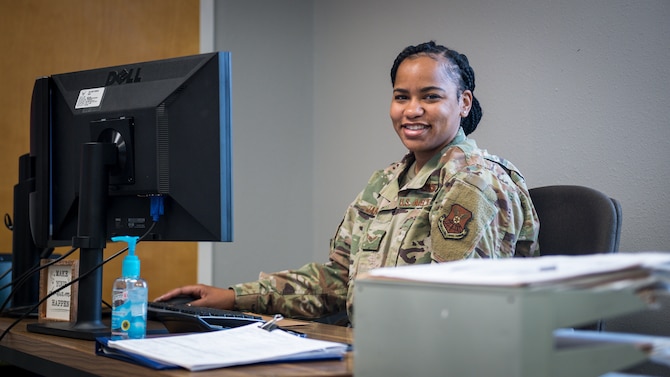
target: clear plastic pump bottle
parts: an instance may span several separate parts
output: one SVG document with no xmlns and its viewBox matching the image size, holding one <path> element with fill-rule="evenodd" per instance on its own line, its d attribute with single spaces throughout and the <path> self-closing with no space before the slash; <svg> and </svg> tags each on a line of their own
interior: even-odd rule
<svg viewBox="0 0 670 377">
<path fill-rule="evenodd" d="M 140 260 L 135 254 L 135 247 L 139 237 L 123 236 L 111 237 L 114 242 L 123 241 L 128 243 L 128 254 L 124 259 L 122 269 L 122 276 L 116 279 L 113 284 L 112 293 L 112 306 L 111 335 L 112 339 L 137 339 L 144 338 L 146 334 L 148 291 L 148 287 L 147 282 L 140 277 Z"/>
</svg>

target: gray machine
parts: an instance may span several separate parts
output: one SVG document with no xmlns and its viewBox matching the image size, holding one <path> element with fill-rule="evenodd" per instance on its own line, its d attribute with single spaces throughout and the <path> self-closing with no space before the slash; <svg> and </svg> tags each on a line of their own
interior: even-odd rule
<svg viewBox="0 0 670 377">
<path fill-rule="evenodd" d="M 511 377 L 595 377 L 644 361 L 647 357 L 646 353 L 631 344 L 604 343 L 595 345 L 558 346 L 553 330 L 574 327 L 601 319 L 645 309 L 647 305 L 634 288 L 623 289 L 619 287 L 582 289 L 566 289 L 559 284 L 536 287 L 500 287 L 418 282 L 374 277 L 357 279 L 354 303 L 354 370 L 357 377 L 421 376 L 472 377 L 492 376 Z"/>
</svg>

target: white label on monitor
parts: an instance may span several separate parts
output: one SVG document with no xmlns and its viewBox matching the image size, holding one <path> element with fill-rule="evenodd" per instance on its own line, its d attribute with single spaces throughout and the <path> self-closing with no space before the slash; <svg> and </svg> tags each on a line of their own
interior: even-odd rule
<svg viewBox="0 0 670 377">
<path fill-rule="evenodd" d="M 100 88 L 82 89 L 79 94 L 75 107 L 75 109 L 81 109 L 99 107 L 102 101 L 103 96 L 105 88 L 103 87 Z"/>
</svg>

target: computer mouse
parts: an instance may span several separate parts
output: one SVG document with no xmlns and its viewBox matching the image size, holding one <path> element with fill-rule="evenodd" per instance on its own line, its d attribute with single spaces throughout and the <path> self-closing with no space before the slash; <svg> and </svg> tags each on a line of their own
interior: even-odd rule
<svg viewBox="0 0 670 377">
<path fill-rule="evenodd" d="M 173 305 L 180 305 L 187 304 L 197 299 L 197 298 L 194 297 L 189 295 L 178 295 L 170 299 L 162 301 L 162 302 Z"/>
</svg>

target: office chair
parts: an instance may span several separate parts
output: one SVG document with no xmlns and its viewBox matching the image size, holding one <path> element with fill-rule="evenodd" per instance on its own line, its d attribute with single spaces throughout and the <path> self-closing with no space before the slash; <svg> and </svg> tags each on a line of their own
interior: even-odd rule
<svg viewBox="0 0 670 377">
<path fill-rule="evenodd" d="M 540 255 L 576 255 L 602 253 L 614 253 L 618 251 L 622 218 L 622 212 L 619 202 L 597 190 L 588 187 L 572 185 L 555 185 L 528 189 L 540 221 L 539 241 Z M 601 331 L 605 323 L 601 320 L 594 323 L 579 325 L 577 329 Z"/>
<path fill-rule="evenodd" d="M 540 221 L 539 246 L 541 255 L 574 255 L 604 253 L 613 253 L 618 252 L 622 218 L 621 206 L 618 201 L 592 188 L 573 185 L 555 185 L 534 188 L 530 188 L 529 192 Z"/>
</svg>

